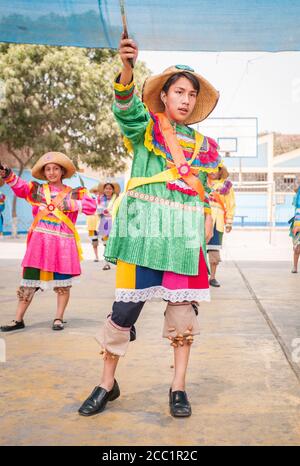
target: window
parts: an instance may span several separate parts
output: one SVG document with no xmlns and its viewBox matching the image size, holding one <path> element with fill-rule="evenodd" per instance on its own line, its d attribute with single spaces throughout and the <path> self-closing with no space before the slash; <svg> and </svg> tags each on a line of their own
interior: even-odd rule
<svg viewBox="0 0 300 466">
<path fill-rule="evenodd" d="M 296 175 L 294 174 L 287 174 L 289 175 L 284 175 L 284 183 L 287 184 L 294 184 L 296 180 Z"/>
<path fill-rule="evenodd" d="M 267 181 L 267 173 L 256 173 L 256 181 L 263 182 L 263 181 Z"/>
</svg>

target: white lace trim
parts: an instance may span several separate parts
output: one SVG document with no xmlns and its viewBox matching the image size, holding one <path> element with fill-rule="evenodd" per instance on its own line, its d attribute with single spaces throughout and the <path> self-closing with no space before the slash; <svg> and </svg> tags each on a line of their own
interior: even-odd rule
<svg viewBox="0 0 300 466">
<path fill-rule="evenodd" d="M 205 289 L 181 289 L 171 290 L 166 288 L 162 286 L 156 286 L 142 289 L 129 289 L 117 288 L 115 297 L 116 301 L 131 302 L 147 301 L 148 300 L 160 298 L 172 302 L 195 301 L 210 301 L 210 292 L 209 288 Z"/>
<path fill-rule="evenodd" d="M 62 280 L 58 280 L 46 281 L 38 280 L 22 279 L 21 282 L 21 286 L 30 287 L 38 287 L 42 289 L 43 290 L 51 290 L 55 288 L 56 287 L 67 287 L 72 286 L 72 285 L 74 278 L 69 278 L 71 279 Z"/>
<path fill-rule="evenodd" d="M 206 247 L 207 251 L 212 250 L 220 250 L 222 249 L 222 245 L 210 245 L 208 243 Z"/>
</svg>

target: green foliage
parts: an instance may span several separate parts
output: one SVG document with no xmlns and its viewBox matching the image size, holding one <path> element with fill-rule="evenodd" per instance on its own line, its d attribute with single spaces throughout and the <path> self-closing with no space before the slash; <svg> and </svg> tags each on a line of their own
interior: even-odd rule
<svg viewBox="0 0 300 466">
<path fill-rule="evenodd" d="M 123 168 L 127 155 L 122 142 L 119 130 L 112 114 L 111 107 L 113 99 L 113 79 L 120 69 L 121 63 L 116 52 L 111 50 L 87 49 L 30 45 L 0 44 L 0 78 L 5 83 L 5 98 L 0 100 L 0 142 L 8 145 L 11 150 L 22 149 L 22 162 L 31 166 L 42 154 L 50 150 L 59 150 L 71 157 L 76 164 L 81 160 L 94 168 L 104 168 L 112 172 Z M 138 63 L 135 70 L 135 79 L 139 88 L 149 72 L 143 63 Z"/>
</svg>

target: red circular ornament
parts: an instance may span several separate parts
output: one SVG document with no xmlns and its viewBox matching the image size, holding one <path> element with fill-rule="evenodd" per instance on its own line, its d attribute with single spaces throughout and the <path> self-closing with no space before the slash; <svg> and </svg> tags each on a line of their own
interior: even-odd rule
<svg viewBox="0 0 300 466">
<path fill-rule="evenodd" d="M 52 203 L 50 204 L 48 204 L 47 207 L 50 212 L 54 211 L 55 207 Z"/>
<path fill-rule="evenodd" d="M 190 167 L 188 163 L 183 163 L 185 164 L 182 164 L 178 167 L 177 168 L 179 174 L 183 176 L 185 176 L 189 174 L 191 169 L 190 168 Z"/>
</svg>

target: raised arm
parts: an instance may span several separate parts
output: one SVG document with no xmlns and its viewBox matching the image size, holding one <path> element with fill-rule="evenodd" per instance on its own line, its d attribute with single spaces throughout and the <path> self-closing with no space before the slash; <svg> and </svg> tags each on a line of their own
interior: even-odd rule
<svg viewBox="0 0 300 466">
<path fill-rule="evenodd" d="M 26 199 L 28 196 L 30 192 L 31 188 L 31 183 L 28 183 L 19 177 L 8 167 L 1 165 L 0 166 L 0 176 L 4 181 L 14 192 L 16 196 L 22 198 Z"/>
<path fill-rule="evenodd" d="M 133 144 L 138 143 L 143 136 L 145 132 L 150 116 L 148 111 L 137 95 L 135 93 L 135 87 L 131 65 L 127 61 L 128 58 L 132 58 L 135 63 L 138 55 L 138 47 L 132 39 L 124 39 L 122 35 L 119 48 L 119 52 L 123 65 L 121 72 L 117 77 L 114 83 L 115 98 L 113 106 L 113 110 L 115 117 L 124 136 L 130 140 Z"/>
</svg>

